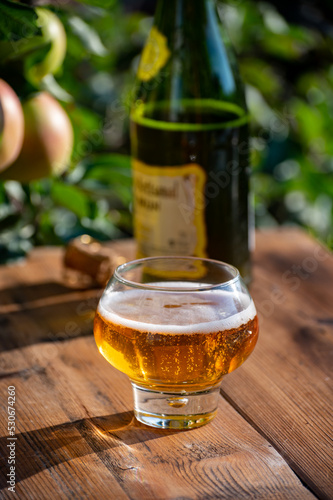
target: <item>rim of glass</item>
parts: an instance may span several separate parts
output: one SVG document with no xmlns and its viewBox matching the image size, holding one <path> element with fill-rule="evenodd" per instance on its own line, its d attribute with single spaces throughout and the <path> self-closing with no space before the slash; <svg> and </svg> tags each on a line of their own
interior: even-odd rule
<svg viewBox="0 0 333 500">
<path fill-rule="evenodd" d="M 162 291 L 191 292 L 195 291 L 210 290 L 215 288 L 228 287 L 240 279 L 240 274 L 238 269 L 232 265 L 222 261 L 211 259 L 187 256 L 155 256 L 151 257 L 143 258 L 132 260 L 118 266 L 113 273 L 113 278 L 122 283 L 133 288 Z M 204 284 L 203 286 L 193 287 L 171 287 L 159 285 L 155 285 L 148 283 L 141 283 L 130 280 L 120 275 L 120 272 L 125 271 L 132 266 L 145 263 L 150 261 L 165 260 L 186 260 L 199 261 L 217 265 L 227 268 L 235 275 L 226 281 L 213 284 Z"/>
</svg>

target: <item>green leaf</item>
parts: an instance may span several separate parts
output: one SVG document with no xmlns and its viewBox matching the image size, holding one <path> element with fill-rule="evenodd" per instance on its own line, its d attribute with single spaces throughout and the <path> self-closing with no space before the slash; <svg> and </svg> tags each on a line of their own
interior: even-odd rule
<svg viewBox="0 0 333 500">
<path fill-rule="evenodd" d="M 308 147 L 314 139 L 323 137 L 325 132 L 323 118 L 319 111 L 300 99 L 294 99 L 291 103 L 291 109 L 297 123 L 300 136 L 304 144 Z"/>
<path fill-rule="evenodd" d="M 43 48 L 46 44 L 42 37 L 38 36 L 36 36 L 29 38 L 23 38 L 16 41 L 0 41 L 0 62 L 2 63 L 22 58 L 22 56 L 29 54 L 37 49 Z"/>
<path fill-rule="evenodd" d="M 271 98 L 272 96 L 279 95 L 281 85 L 278 74 L 264 61 L 257 59 L 248 57 L 243 61 L 241 61 L 240 66 L 241 74 L 245 83 L 250 85 L 256 88 L 263 94 Z"/>
<path fill-rule="evenodd" d="M 84 160 L 83 163 L 86 170 L 84 177 L 84 179 L 93 179 L 98 180 L 101 182 L 110 183 L 119 182 L 124 183 L 129 185 L 131 181 L 131 160 L 130 156 L 110 153 L 96 156 L 93 158 Z"/>
<path fill-rule="evenodd" d="M 30 39 L 36 36 L 41 36 L 41 31 L 37 23 L 38 17 L 34 9 L 28 6 L 8 0 L 2 0 L 0 4 L 0 40 L 4 41 L 13 42 L 24 39 Z"/>
<path fill-rule="evenodd" d="M 95 7 L 108 8 L 112 7 L 115 3 L 115 0 L 78 0 L 82 3 Z"/>
<path fill-rule="evenodd" d="M 97 150 L 103 145 L 103 135 L 102 130 L 103 122 L 101 117 L 92 110 L 74 103 L 75 104 L 67 106 L 67 111 L 70 116 L 74 131 L 74 138 L 75 136 L 74 147 L 72 158 L 73 164 L 75 164 L 88 154 Z"/>
<path fill-rule="evenodd" d="M 21 214 L 18 212 L 14 212 L 14 210 L 8 207 L 7 214 L 6 216 L 4 213 L 1 213 L 0 220 L 0 233 L 2 233 L 6 230 L 10 229 L 17 225 L 21 218 Z"/>
<path fill-rule="evenodd" d="M 99 155 L 92 159 L 84 161 L 85 165 L 86 171 L 81 180 L 80 184 L 83 189 L 102 193 L 110 200 L 113 199 L 113 204 L 118 205 L 117 200 L 120 200 L 123 204 L 128 205 L 132 200 L 132 186 L 131 163 L 129 156 L 117 154 L 106 154 Z"/>
<path fill-rule="evenodd" d="M 73 97 L 65 90 L 60 86 L 52 74 L 48 74 L 50 75 L 47 75 L 42 79 L 40 83 L 40 88 L 44 90 L 45 90 L 51 94 L 57 99 L 64 102 L 73 102 Z"/>
<path fill-rule="evenodd" d="M 97 200 L 103 198 L 107 200 L 110 205 L 116 208 L 123 207 L 128 207 L 132 200 L 132 185 L 131 164 L 130 157 L 126 155 L 116 154 L 101 154 L 92 156 L 81 161 L 73 172 L 69 175 L 68 180 L 75 183 L 92 199 Z"/>
<path fill-rule="evenodd" d="M 290 27 L 289 33 L 282 33 L 278 35 L 272 32 L 264 32 L 261 42 L 263 48 L 265 52 L 286 60 L 294 60 L 303 56 L 315 46 L 316 42 L 316 37 L 312 31 L 296 27 Z"/>
<path fill-rule="evenodd" d="M 91 27 L 83 20 L 77 16 L 73 16 L 68 20 L 68 24 L 69 24 L 73 32 L 80 40 L 82 44 L 89 53 L 97 55 L 102 57 L 108 54 L 107 50 L 103 44 L 99 35 L 96 30 Z"/>
<path fill-rule="evenodd" d="M 80 218 L 89 216 L 90 208 L 90 202 L 88 197 L 77 187 L 72 185 L 68 185 L 60 182 L 55 181 L 52 186 L 51 192 L 52 198 L 55 203 L 60 205 L 66 208 L 76 214 Z"/>
<path fill-rule="evenodd" d="M 31 53 L 37 49 L 42 50 L 47 43 L 43 36 L 39 23 L 38 14 L 33 8 L 8 0 L 4 0 L 0 5 L 0 62 L 3 63 L 14 60 Z"/>
</svg>

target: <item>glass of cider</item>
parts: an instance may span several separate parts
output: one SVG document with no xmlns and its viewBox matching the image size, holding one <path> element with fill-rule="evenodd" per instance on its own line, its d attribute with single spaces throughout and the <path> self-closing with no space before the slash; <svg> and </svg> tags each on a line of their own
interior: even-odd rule
<svg viewBox="0 0 333 500">
<path fill-rule="evenodd" d="M 94 335 L 99 351 L 111 365 L 128 376 L 132 384 L 134 396 L 134 414 L 140 422 L 157 428 L 187 429 L 201 426 L 213 419 L 217 411 L 220 384 L 224 376 L 239 367 L 253 351 L 258 337 L 258 319 L 253 301 L 236 268 L 223 262 L 193 257 L 151 257 L 126 263 L 118 267 L 107 285 L 99 302 L 94 323 Z"/>
</svg>

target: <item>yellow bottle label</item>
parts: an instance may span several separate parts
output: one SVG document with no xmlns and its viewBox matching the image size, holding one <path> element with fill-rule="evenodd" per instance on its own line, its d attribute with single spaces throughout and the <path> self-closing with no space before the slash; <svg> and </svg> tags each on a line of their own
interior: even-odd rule
<svg viewBox="0 0 333 500">
<path fill-rule="evenodd" d="M 139 257 L 155 256 L 159 255 L 206 256 L 206 233 L 204 213 L 205 209 L 205 201 L 204 190 L 206 174 L 202 167 L 197 164 L 192 164 L 171 167 L 149 166 L 133 158 L 134 204 L 134 225 Z"/>
<path fill-rule="evenodd" d="M 159 32 L 157 28 L 153 26 L 151 30 L 146 44 L 143 50 L 141 57 L 137 75 L 140 80 L 144 81 L 148 81 L 152 78 L 163 68 L 170 56 L 170 51 L 167 45 L 167 38 L 163 34 Z"/>
</svg>

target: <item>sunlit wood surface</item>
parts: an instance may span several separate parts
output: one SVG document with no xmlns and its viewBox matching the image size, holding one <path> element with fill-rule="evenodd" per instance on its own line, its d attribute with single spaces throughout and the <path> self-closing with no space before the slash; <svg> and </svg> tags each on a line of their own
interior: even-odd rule
<svg viewBox="0 0 333 500">
<path fill-rule="evenodd" d="M 98 352 L 92 334 L 92 321 L 101 290 L 96 289 L 79 291 L 67 287 L 63 279 L 62 248 L 38 248 L 26 259 L 14 264 L 0 267 L 0 316 L 1 450 L 0 498 L 14 498 L 7 485 L 8 461 L 8 386 L 15 386 L 16 433 L 15 450 L 16 496 L 21 499 L 129 499 L 133 500 L 290 499 L 333 498 L 332 440 L 333 258 L 320 244 L 298 229 L 259 232 L 254 257 L 254 277 L 250 290 L 257 306 L 260 322 L 260 339 L 254 352 L 242 367 L 223 380 L 218 415 L 213 422 L 199 429 L 184 432 L 156 430 L 140 424 L 133 417 L 131 387 L 127 378 L 107 363 Z M 135 246 L 132 240 L 110 244 L 111 248 L 127 260 L 135 256 Z"/>
</svg>

